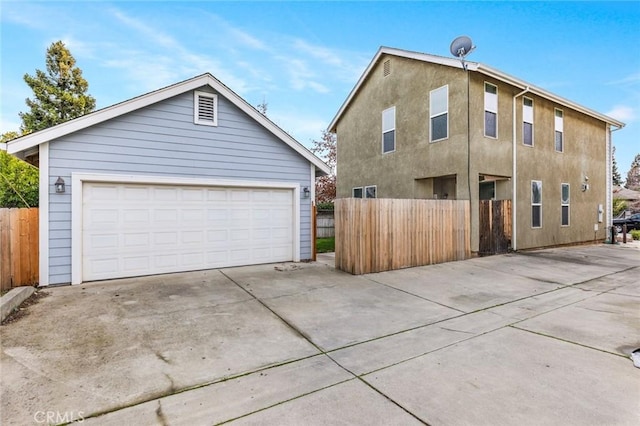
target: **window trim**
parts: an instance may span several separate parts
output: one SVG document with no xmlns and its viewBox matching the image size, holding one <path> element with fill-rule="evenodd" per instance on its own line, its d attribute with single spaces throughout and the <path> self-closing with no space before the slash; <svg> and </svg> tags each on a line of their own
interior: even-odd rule
<svg viewBox="0 0 640 426">
<path fill-rule="evenodd" d="M 498 139 L 499 134 L 498 111 L 498 86 L 494 84 L 484 80 L 483 92 L 484 96 L 484 101 L 483 118 L 484 136 L 488 138 L 494 139 Z M 487 135 L 487 129 L 486 112 L 494 113 L 495 117 L 495 136 Z M 495 88 L 495 105 L 496 103 L 495 111 L 488 109 L 487 100 L 487 94 L 494 95 L 493 93 L 487 93 L 487 86 L 491 86 Z"/>
<path fill-rule="evenodd" d="M 363 196 L 363 198 L 367 199 L 368 198 L 373 199 L 377 198 L 377 185 L 369 185 L 364 187 Z M 370 188 L 374 188 L 375 194 L 375 196 L 373 197 L 369 197 L 367 193 L 367 190 Z"/>
<path fill-rule="evenodd" d="M 542 180 L 531 180 L 531 193 L 530 191 L 531 197 L 531 229 L 541 229 L 543 225 L 543 221 L 542 200 L 543 200 L 542 193 Z M 534 203 L 533 196 L 533 188 L 534 182 L 539 183 L 540 185 L 540 203 Z M 539 207 L 539 212 L 540 218 L 539 217 L 540 226 L 534 226 L 533 215 L 533 207 L 535 206 Z"/>
<path fill-rule="evenodd" d="M 201 125 L 211 126 L 216 127 L 218 124 L 218 95 L 213 93 L 206 92 L 200 91 L 194 91 L 194 124 Z M 204 120 L 199 119 L 199 101 L 201 97 L 205 98 L 209 98 L 213 100 L 213 121 Z"/>
<path fill-rule="evenodd" d="M 429 142 L 432 143 L 441 141 L 449 138 L 449 114 L 448 110 L 449 102 L 449 90 L 448 84 L 434 89 L 429 92 Z M 445 111 L 437 114 L 432 114 L 433 108 L 432 104 L 434 91 L 435 92 L 443 89 L 446 91 L 446 106 Z M 442 138 L 437 139 L 433 139 L 433 119 L 442 116 L 446 114 L 446 136 Z"/>
<path fill-rule="evenodd" d="M 570 198 L 571 200 L 570 193 L 570 184 L 568 183 L 561 183 L 561 192 L 560 196 L 561 200 L 561 207 L 560 226 L 563 227 L 569 227 L 571 222 L 570 219 Z M 567 223 L 565 224 L 563 223 L 562 210 L 565 207 L 567 207 Z M 566 201 L 566 203 L 563 197 L 563 188 L 566 186 L 568 189 L 568 197 Z"/>
<path fill-rule="evenodd" d="M 360 187 L 353 187 L 352 190 L 352 198 L 360 198 L 360 199 L 364 198 L 364 189 L 361 185 Z M 361 191 L 361 195 L 360 197 L 356 197 L 355 192 L 356 190 L 360 190 Z"/>
<path fill-rule="evenodd" d="M 535 128 L 534 123 L 535 105 L 533 99 L 525 96 L 523 96 L 522 109 L 522 144 L 527 147 L 534 147 L 535 143 Z M 531 124 L 531 144 L 525 143 L 525 124 Z M 530 122 L 525 119 L 525 112 L 526 108 L 531 108 L 531 120 Z M 531 106 L 525 105 L 525 100 L 531 101 Z"/>
<path fill-rule="evenodd" d="M 382 131 L 381 140 L 381 150 L 383 155 L 395 152 L 396 150 L 396 107 L 392 106 L 382 111 L 381 116 Z M 384 151 L 384 135 L 389 132 L 393 132 L 393 149 L 388 151 Z M 384 123 L 385 125 L 384 118 L 384 113 L 391 110 L 393 110 L 393 124 L 392 128 L 385 130 Z"/>
<path fill-rule="evenodd" d="M 554 148 L 555 152 L 562 153 L 564 152 L 564 114 L 563 110 L 558 108 L 554 108 Z M 561 151 L 557 149 L 556 134 L 560 132 L 561 138 L 560 143 L 561 147 Z M 558 119 L 560 119 L 560 127 L 558 124 Z M 558 111 L 560 114 L 560 116 L 557 115 Z M 560 128 L 558 131 L 559 126 Z"/>
</svg>

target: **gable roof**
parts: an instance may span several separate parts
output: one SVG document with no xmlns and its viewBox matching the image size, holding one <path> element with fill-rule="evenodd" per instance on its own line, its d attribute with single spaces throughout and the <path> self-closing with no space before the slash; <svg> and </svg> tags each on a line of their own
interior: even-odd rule
<svg viewBox="0 0 640 426">
<path fill-rule="evenodd" d="M 330 168 L 320 159 L 300 143 L 217 79 L 208 73 L 201 75 L 99 110 L 49 128 L 32 133 L 13 140 L 7 143 L 7 151 L 12 154 L 24 151 L 41 144 L 123 115 L 170 98 L 205 86 L 209 86 L 264 127 L 275 136 L 294 150 L 317 168 L 321 175 L 330 174 Z"/>
<path fill-rule="evenodd" d="M 549 100 L 558 104 L 580 112 L 614 126 L 621 128 L 626 125 L 619 121 L 556 95 L 550 92 L 491 67 L 477 62 L 470 62 L 465 60 L 468 71 L 477 72 L 514 86 L 523 90 L 528 88 L 528 92 Z M 382 46 L 378 51 L 346 99 L 329 125 L 328 130 L 335 133 L 337 124 L 345 111 L 380 59 L 384 55 L 389 55 L 462 69 L 463 67 L 459 59 L 439 56 Z"/>
</svg>

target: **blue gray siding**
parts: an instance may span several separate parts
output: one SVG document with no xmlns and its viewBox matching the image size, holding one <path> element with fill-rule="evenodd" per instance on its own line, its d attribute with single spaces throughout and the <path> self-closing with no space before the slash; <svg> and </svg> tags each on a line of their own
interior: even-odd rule
<svg viewBox="0 0 640 426">
<path fill-rule="evenodd" d="M 183 94 L 52 141 L 49 152 L 50 199 L 49 204 L 49 284 L 69 283 L 71 279 L 71 194 L 74 189 L 71 184 L 71 172 L 121 174 L 133 174 L 149 176 L 173 176 L 200 178 L 290 182 L 299 183 L 302 187 L 311 185 L 309 162 L 222 96 L 218 96 L 218 127 L 193 124 L 193 91 Z M 310 199 L 301 198 L 300 203 L 300 254 L 302 259 L 310 258 Z M 68 186 L 65 194 L 54 194 L 53 185 L 58 176 L 63 177 Z"/>
</svg>

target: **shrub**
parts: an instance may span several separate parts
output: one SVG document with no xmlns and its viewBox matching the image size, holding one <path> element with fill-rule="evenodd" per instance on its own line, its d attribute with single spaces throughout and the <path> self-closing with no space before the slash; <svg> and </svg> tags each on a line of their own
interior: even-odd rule
<svg viewBox="0 0 640 426">
<path fill-rule="evenodd" d="M 640 230 L 632 230 L 630 232 L 632 236 L 633 240 L 640 240 Z"/>
</svg>

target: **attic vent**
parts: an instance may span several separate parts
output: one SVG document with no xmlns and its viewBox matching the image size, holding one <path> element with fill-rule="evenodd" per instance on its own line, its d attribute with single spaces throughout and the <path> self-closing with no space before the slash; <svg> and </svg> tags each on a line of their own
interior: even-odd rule
<svg viewBox="0 0 640 426">
<path fill-rule="evenodd" d="M 391 63 L 390 59 L 383 62 L 383 74 L 385 77 L 389 75 L 391 72 Z"/>
<path fill-rule="evenodd" d="M 217 126 L 217 95 L 209 93 L 196 91 L 194 94 L 194 123 L 202 125 Z"/>
</svg>

